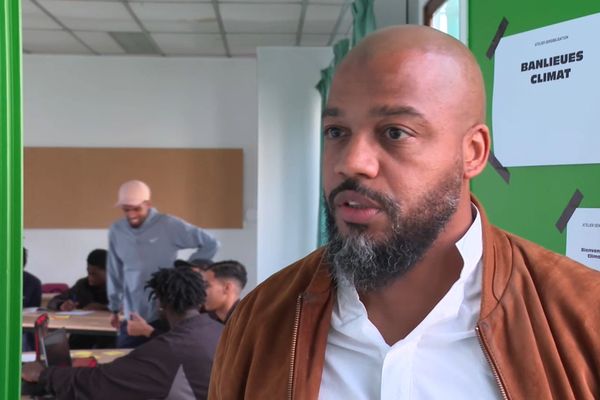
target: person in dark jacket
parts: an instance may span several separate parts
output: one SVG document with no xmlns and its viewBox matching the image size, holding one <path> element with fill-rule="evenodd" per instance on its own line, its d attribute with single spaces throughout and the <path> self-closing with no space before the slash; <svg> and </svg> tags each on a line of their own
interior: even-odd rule
<svg viewBox="0 0 600 400">
<path fill-rule="evenodd" d="M 24 270 L 23 271 L 23 308 L 40 307 L 42 298 L 41 280 L 34 275 Z M 35 349 L 34 344 L 34 338 L 32 333 L 28 332 L 23 334 L 22 343 L 22 351 L 32 351 Z M 28 253 L 26 248 L 23 248 L 23 269 L 26 266 Z"/>
<path fill-rule="evenodd" d="M 161 269 L 153 274 L 146 286 L 151 289 L 151 295 L 157 299 L 172 329 L 136 348 L 131 353 L 112 362 L 93 368 L 53 367 L 46 368 L 38 362 L 24 364 L 22 376 L 26 382 L 39 382 L 59 400 L 82 398 L 89 399 L 159 399 L 202 400 L 207 398 L 209 380 L 215 351 L 223 326 L 198 310 L 199 305 L 205 301 L 206 294 L 202 277 L 189 269 L 170 269 Z"/>
<path fill-rule="evenodd" d="M 88 254 L 87 261 L 87 276 L 80 279 L 67 291 L 52 298 L 49 302 L 47 307 L 51 310 L 64 311 L 71 311 L 75 309 L 92 310 L 108 310 L 108 302 L 106 284 L 106 274 L 107 250 L 103 249 L 95 249 Z M 71 334 L 69 340 L 70 348 L 75 349 L 104 348 L 111 348 L 115 347 L 115 338 L 110 336 L 102 335 Z"/>
<path fill-rule="evenodd" d="M 24 270 L 23 271 L 23 308 L 40 307 L 42 298 L 42 287 L 40 279 L 34 275 Z M 24 269 L 27 263 L 28 252 L 26 248 L 23 248 L 23 267 Z"/>
<path fill-rule="evenodd" d="M 51 299 L 47 306 L 51 310 L 70 311 L 77 308 L 87 310 L 108 310 L 108 302 L 106 286 L 106 272 L 107 250 L 103 249 L 95 249 L 88 254 L 87 261 L 87 276 L 78 280 L 67 292 L 58 295 Z"/>
<path fill-rule="evenodd" d="M 202 274 L 207 286 L 207 298 L 203 308 L 219 321 L 224 324 L 228 321 L 240 300 L 241 293 L 247 282 L 247 273 L 245 267 L 240 262 L 233 260 L 227 260 L 214 263 L 204 270 Z"/>
<path fill-rule="evenodd" d="M 169 331 L 169 323 L 162 317 L 150 323 L 147 321 L 136 312 L 132 312 L 127 323 L 127 334 L 132 337 L 140 337 L 152 338 Z M 174 268 L 184 268 L 189 269 L 196 273 L 200 274 L 212 264 L 212 260 L 199 258 L 190 261 L 186 261 L 181 259 L 176 259 L 174 263 Z M 204 279 L 206 292 L 208 298 L 208 282 Z M 220 322 L 220 321 L 216 316 L 209 312 L 210 317 Z M 203 309 L 203 305 L 201 305 L 200 312 L 205 312 Z"/>
</svg>

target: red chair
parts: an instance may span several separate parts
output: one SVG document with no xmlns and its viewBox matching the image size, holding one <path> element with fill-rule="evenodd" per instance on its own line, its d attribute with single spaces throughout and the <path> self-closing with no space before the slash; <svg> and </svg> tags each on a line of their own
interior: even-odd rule
<svg viewBox="0 0 600 400">
<path fill-rule="evenodd" d="M 48 332 L 48 328 L 49 318 L 47 313 L 44 313 L 37 317 L 34 324 L 34 332 L 35 346 L 36 360 L 41 362 L 41 342 Z"/>
<path fill-rule="evenodd" d="M 65 283 L 45 283 L 43 284 L 42 285 L 42 293 L 55 293 L 60 294 L 65 292 L 69 290 L 69 286 Z"/>
</svg>

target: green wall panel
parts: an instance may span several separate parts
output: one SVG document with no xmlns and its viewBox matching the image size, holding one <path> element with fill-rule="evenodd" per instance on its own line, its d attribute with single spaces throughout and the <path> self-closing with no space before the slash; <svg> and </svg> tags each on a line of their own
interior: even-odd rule
<svg viewBox="0 0 600 400">
<path fill-rule="evenodd" d="M 0 0 L 0 156 L 0 399 L 18 399 L 20 395 L 21 333 L 22 281 L 22 161 L 21 76 L 21 47 L 20 4 L 18 0 Z"/>
<path fill-rule="evenodd" d="M 557 252 L 564 254 L 566 246 L 566 228 L 561 234 L 555 225 L 576 190 L 580 190 L 584 197 L 579 207 L 590 208 L 600 208 L 600 164 L 580 165 L 523 167 L 509 167 L 510 183 L 506 183 L 494 169 L 488 164 L 484 172 L 472 182 L 472 190 L 483 203 L 492 222 L 497 225 Z M 491 124 L 494 63 L 494 59 L 487 59 L 486 54 L 502 19 L 507 18 L 508 24 L 504 37 L 572 19 L 600 12 L 600 2 L 572 2 L 561 0 L 532 1 L 506 0 L 493 2 L 473 0 L 469 2 L 469 45 L 482 67 L 488 96 L 488 123 L 493 133 L 493 128 Z M 600 91 L 600 79 L 596 84 Z M 590 135 L 597 135 L 596 131 L 591 131 Z"/>
</svg>

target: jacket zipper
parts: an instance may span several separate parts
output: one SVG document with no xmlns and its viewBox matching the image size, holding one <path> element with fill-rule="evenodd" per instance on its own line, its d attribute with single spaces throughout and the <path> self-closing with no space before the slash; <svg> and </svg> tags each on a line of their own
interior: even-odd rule
<svg viewBox="0 0 600 400">
<path fill-rule="evenodd" d="M 291 400 L 293 399 L 293 390 L 295 363 L 296 349 L 300 317 L 302 302 L 302 294 L 300 294 L 297 299 L 293 331 L 291 352 L 290 359 L 290 366 L 288 384 L 288 399 Z"/>
<path fill-rule="evenodd" d="M 500 378 L 496 368 L 486 347 L 483 341 L 479 327 L 480 326 L 476 326 L 475 328 L 480 346 L 491 369 L 501 393 L 503 400 L 509 400 L 505 389 Z"/>
</svg>

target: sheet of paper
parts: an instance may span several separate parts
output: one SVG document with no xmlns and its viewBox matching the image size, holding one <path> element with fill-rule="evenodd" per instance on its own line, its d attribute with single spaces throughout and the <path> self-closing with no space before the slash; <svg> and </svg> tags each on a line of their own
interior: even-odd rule
<svg viewBox="0 0 600 400">
<path fill-rule="evenodd" d="M 110 356 L 122 356 L 127 354 L 127 352 L 123 351 L 116 350 L 113 350 L 109 351 L 105 351 L 101 354 L 103 355 Z"/>
<path fill-rule="evenodd" d="M 579 18 L 502 38 L 494 55 L 493 117 L 492 122 L 494 152 L 499 161 L 506 167 L 600 163 L 600 152 L 595 151 L 600 145 L 600 135 L 596 134 L 600 119 L 600 114 L 597 109 L 600 102 L 600 48 L 597 41 L 600 36 L 600 13 Z"/>
<path fill-rule="evenodd" d="M 93 356 L 93 353 L 90 351 L 72 351 L 71 354 L 72 357 L 83 358 L 89 357 Z"/>
<path fill-rule="evenodd" d="M 577 208 L 567 224 L 567 238 L 566 255 L 574 260 L 600 271 L 600 209 L 586 208 Z"/>
<path fill-rule="evenodd" d="M 22 362 L 32 362 L 36 360 L 36 356 L 35 352 L 25 352 L 27 353 L 22 353 Z"/>
<path fill-rule="evenodd" d="M 75 310 L 71 311 L 67 311 L 57 312 L 54 314 L 57 316 L 82 316 L 89 315 L 93 313 L 93 311 L 81 310 Z"/>
<path fill-rule="evenodd" d="M 38 307 L 28 307 L 23 309 L 23 313 L 36 313 L 38 311 Z"/>
</svg>

